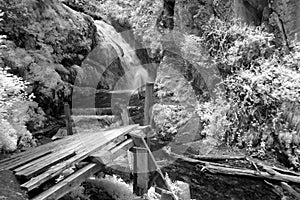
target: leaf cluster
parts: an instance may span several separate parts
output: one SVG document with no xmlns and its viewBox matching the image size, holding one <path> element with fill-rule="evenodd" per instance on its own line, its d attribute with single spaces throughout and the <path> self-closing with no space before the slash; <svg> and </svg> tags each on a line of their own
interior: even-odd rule
<svg viewBox="0 0 300 200">
<path fill-rule="evenodd" d="M 274 46 L 275 42 L 272 34 L 264 32 L 261 28 L 249 27 L 237 22 L 233 22 L 225 23 L 213 18 L 212 21 L 205 26 L 205 31 L 201 39 L 221 73 L 223 79 L 222 83 L 218 86 L 218 94 L 216 98 L 210 102 L 199 105 L 197 110 L 205 126 L 204 133 L 218 138 L 227 144 L 237 146 L 241 148 L 247 148 L 248 152 L 259 157 L 267 156 L 269 152 L 273 152 L 277 155 L 282 154 L 286 159 L 286 164 L 298 168 L 300 151 L 299 114 L 296 110 L 298 109 L 300 97 L 300 58 L 299 45 L 295 44 L 292 52 L 286 52 L 281 49 Z"/>
</svg>

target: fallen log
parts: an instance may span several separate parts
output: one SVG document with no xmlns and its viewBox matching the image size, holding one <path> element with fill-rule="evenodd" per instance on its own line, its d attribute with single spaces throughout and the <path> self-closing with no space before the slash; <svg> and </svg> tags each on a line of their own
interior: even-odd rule
<svg viewBox="0 0 300 200">
<path fill-rule="evenodd" d="M 272 175 L 267 172 L 262 172 L 246 169 L 239 169 L 216 166 L 208 165 L 204 167 L 210 172 L 216 174 L 223 174 L 237 176 L 246 176 L 256 178 L 274 180 L 284 182 L 290 182 L 300 184 L 300 177 L 290 175 L 275 173 L 277 174 Z"/>
<path fill-rule="evenodd" d="M 232 160 L 242 160 L 246 159 L 246 156 L 208 156 L 196 155 L 192 155 L 189 157 L 196 159 L 210 161 L 217 161 Z"/>
<path fill-rule="evenodd" d="M 300 194 L 295 190 L 288 184 L 284 182 L 281 182 L 281 187 L 286 190 L 291 194 L 297 198 L 298 199 L 300 199 Z"/>
<path fill-rule="evenodd" d="M 194 159 L 172 153 L 170 155 L 175 159 L 180 160 L 184 162 L 187 162 L 196 164 L 203 165 L 203 168 L 212 173 L 219 174 L 223 174 L 237 176 L 244 176 L 262 179 L 273 180 L 283 182 L 289 182 L 293 183 L 300 184 L 300 178 L 297 173 L 294 173 L 298 175 L 290 175 L 293 173 L 287 170 L 283 170 L 285 173 L 290 172 L 290 174 L 282 174 L 278 172 L 271 174 L 268 170 L 268 172 L 257 171 L 248 169 L 243 169 L 231 168 L 233 167 L 225 164 L 216 163 Z M 264 165 L 264 169 L 269 168 L 267 169 L 272 169 L 272 167 L 270 166 Z M 279 168 L 273 167 L 278 170 Z M 261 162 L 260 165 L 262 165 Z"/>
</svg>

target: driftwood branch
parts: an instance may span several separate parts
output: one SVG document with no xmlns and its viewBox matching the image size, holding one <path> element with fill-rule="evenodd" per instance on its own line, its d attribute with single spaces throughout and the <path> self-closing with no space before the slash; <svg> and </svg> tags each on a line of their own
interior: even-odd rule
<svg viewBox="0 0 300 200">
<path fill-rule="evenodd" d="M 205 156 L 195 155 L 190 156 L 195 159 L 209 161 L 217 161 L 232 160 L 242 160 L 246 159 L 246 156 Z"/>
<path fill-rule="evenodd" d="M 300 184 L 300 177 L 297 173 L 282 169 L 278 168 L 265 165 L 261 163 L 257 163 L 257 165 L 262 166 L 263 166 L 263 169 L 267 172 L 247 169 L 243 169 L 231 168 L 233 167 L 225 164 L 223 164 L 210 162 L 206 161 L 202 161 L 197 159 L 189 158 L 179 155 L 172 153 L 172 157 L 183 161 L 186 162 L 203 165 L 203 167 L 207 170 L 212 173 L 219 174 L 223 174 L 237 176 L 243 176 L 255 178 L 262 179 L 284 182 L 288 182 L 293 183 Z M 281 173 L 275 171 L 275 170 L 280 171 L 280 170 L 285 172 L 285 174 L 281 174 Z M 226 157 L 217 157 L 216 160 L 219 160 L 220 158 L 224 158 Z M 235 158 L 242 159 L 242 157 L 241 157 L 237 157 Z M 231 158 L 233 159 L 235 157 L 227 157 L 227 158 Z M 295 175 L 293 174 L 297 174 L 297 176 Z M 213 160 L 215 159 L 210 159 Z"/>
<path fill-rule="evenodd" d="M 277 174 L 271 175 L 270 173 L 266 172 L 258 172 L 253 170 L 245 169 L 240 169 L 228 168 L 216 166 L 206 166 L 206 168 L 209 172 L 219 174 L 223 174 L 239 176 L 246 176 L 256 178 L 273 180 L 285 182 L 290 182 L 300 184 L 300 177 L 290 175 L 275 173 Z"/>
<path fill-rule="evenodd" d="M 295 190 L 288 184 L 284 182 L 281 182 L 281 185 L 283 189 L 284 189 L 294 196 L 298 199 L 300 199 L 300 194 Z"/>
</svg>

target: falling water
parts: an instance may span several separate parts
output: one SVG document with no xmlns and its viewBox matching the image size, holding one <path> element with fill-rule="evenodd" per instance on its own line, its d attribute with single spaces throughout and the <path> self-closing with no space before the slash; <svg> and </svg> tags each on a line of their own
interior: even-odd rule
<svg viewBox="0 0 300 200">
<path fill-rule="evenodd" d="M 124 76 L 119 79 L 115 86 L 114 90 L 135 90 L 139 88 L 144 85 L 148 81 L 150 81 L 149 75 L 147 71 L 143 68 L 141 63 L 139 59 L 136 54 L 135 50 L 127 43 L 120 33 L 115 30 L 114 27 L 102 21 L 95 21 L 97 29 L 100 34 L 104 36 L 106 42 L 113 46 L 117 53 L 122 65 L 122 67 L 125 72 Z"/>
</svg>

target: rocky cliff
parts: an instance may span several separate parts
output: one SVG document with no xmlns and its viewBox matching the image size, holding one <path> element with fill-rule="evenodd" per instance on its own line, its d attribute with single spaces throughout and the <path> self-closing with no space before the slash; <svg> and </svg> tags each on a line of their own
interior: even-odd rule
<svg viewBox="0 0 300 200">
<path fill-rule="evenodd" d="M 0 67 L 10 67 L 12 73 L 22 77 L 29 82 L 29 93 L 33 92 L 36 95 L 34 101 L 38 103 L 38 106 L 42 108 L 46 115 L 54 117 L 59 115 L 63 112 L 62 103 L 70 101 L 72 88 L 70 84 L 74 82 L 77 71 L 73 66 L 82 64 L 81 63 L 92 49 L 99 43 L 96 32 L 96 28 L 91 17 L 84 15 L 73 10 L 55 0 L 45 1 L 23 0 L 16 0 L 12 1 L 2 1 L 0 8 L 4 13 L 0 26 L 0 30 L 1 34 L 6 35 L 5 47 L 0 58 Z M 44 127 L 31 127 L 32 131 Z"/>
</svg>

